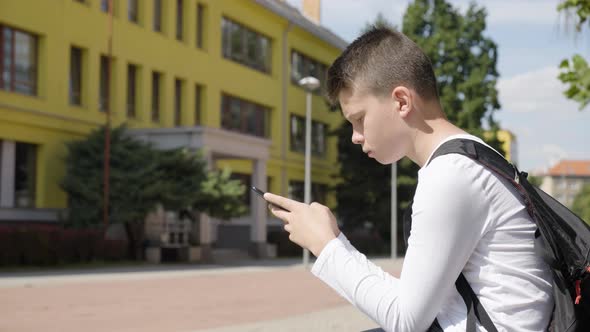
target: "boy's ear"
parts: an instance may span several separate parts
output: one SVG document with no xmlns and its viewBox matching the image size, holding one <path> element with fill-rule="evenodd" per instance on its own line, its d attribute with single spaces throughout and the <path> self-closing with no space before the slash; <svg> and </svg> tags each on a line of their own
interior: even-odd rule
<svg viewBox="0 0 590 332">
<path fill-rule="evenodd" d="M 392 100 L 395 104 L 400 116 L 404 117 L 407 116 L 412 108 L 412 94 L 411 90 L 406 87 L 402 86 L 397 86 L 399 87 L 394 88 L 392 92 Z"/>
</svg>

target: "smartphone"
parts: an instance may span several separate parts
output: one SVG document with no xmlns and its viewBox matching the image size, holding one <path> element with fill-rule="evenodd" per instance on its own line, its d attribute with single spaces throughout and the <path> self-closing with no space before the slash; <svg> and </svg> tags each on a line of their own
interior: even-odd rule
<svg viewBox="0 0 590 332">
<path fill-rule="evenodd" d="M 251 186 L 251 190 L 258 194 L 260 197 L 264 199 L 263 195 L 264 197 L 265 192 L 254 186 Z M 285 211 L 289 211 L 288 210 L 275 204 L 269 203 L 272 206 L 276 207 Z"/>
</svg>

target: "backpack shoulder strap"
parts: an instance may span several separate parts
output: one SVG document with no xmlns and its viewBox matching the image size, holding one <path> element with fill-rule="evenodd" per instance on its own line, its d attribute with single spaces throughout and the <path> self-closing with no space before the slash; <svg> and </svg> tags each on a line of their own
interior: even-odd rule
<svg viewBox="0 0 590 332">
<path fill-rule="evenodd" d="M 477 319 L 484 328 L 489 332 L 498 332 L 495 326 L 484 307 L 480 302 L 475 293 L 466 279 L 462 272 L 455 283 L 456 288 L 467 307 L 467 315 L 466 332 L 475 332 L 475 320 Z"/>
<path fill-rule="evenodd" d="M 453 139 L 442 144 L 433 154 L 428 163 L 432 162 L 436 157 L 448 154 L 460 154 L 468 157 L 474 160 L 478 161 L 486 167 L 507 179 L 518 183 L 518 177 L 519 171 L 514 165 L 509 162 L 501 155 L 489 147 L 479 142 L 468 139 Z"/>
</svg>

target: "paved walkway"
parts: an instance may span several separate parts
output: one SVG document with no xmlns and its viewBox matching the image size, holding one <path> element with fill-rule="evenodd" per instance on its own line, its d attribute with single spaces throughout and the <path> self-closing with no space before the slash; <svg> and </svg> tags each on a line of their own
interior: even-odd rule
<svg viewBox="0 0 590 332">
<path fill-rule="evenodd" d="M 62 332 L 79 331 L 171 331 L 175 332 L 288 331 L 357 331 L 376 327 L 375 323 L 356 310 L 299 264 L 299 260 L 278 260 L 272 261 L 251 261 L 252 265 L 226 267 L 207 265 L 166 265 L 150 267 L 107 269 L 95 271 L 60 271 L 52 273 L 0 273 L 0 331 L 58 331 Z M 402 260 L 376 259 L 376 263 L 394 275 L 399 275 Z"/>
</svg>

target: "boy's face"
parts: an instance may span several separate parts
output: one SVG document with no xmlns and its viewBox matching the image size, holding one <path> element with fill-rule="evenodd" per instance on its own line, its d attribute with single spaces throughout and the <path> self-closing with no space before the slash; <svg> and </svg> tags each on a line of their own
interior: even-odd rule
<svg viewBox="0 0 590 332">
<path fill-rule="evenodd" d="M 381 97 L 361 90 L 348 88 L 342 90 L 339 95 L 339 100 L 344 117 L 351 123 L 353 128 L 352 141 L 355 144 L 360 144 L 363 150 L 369 157 L 374 159 L 383 164 L 390 164 L 399 160 L 406 155 L 410 135 L 410 131 L 404 120 L 399 113 L 399 103 L 389 96 Z"/>
</svg>

